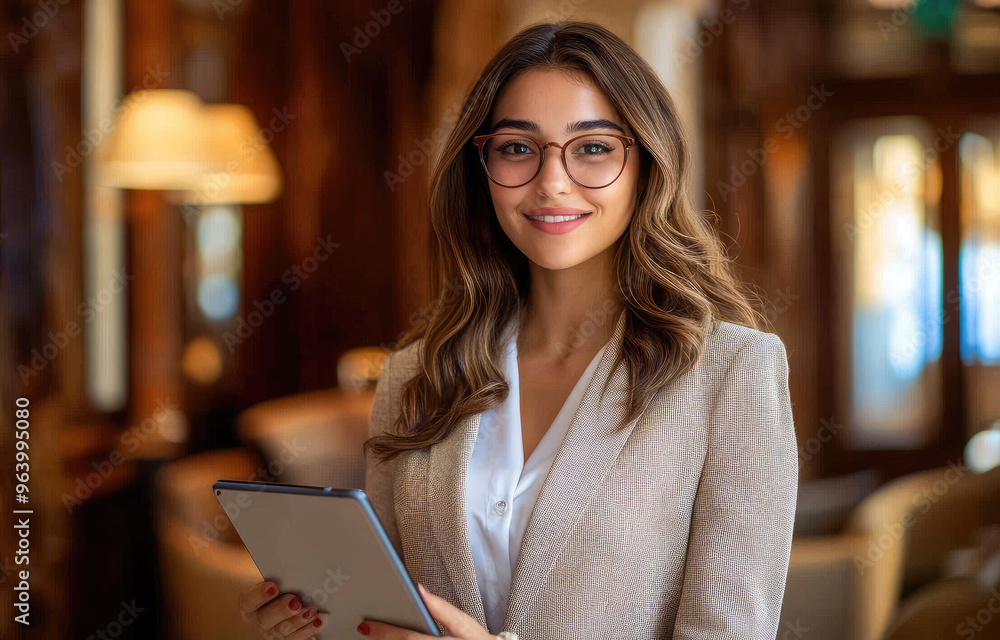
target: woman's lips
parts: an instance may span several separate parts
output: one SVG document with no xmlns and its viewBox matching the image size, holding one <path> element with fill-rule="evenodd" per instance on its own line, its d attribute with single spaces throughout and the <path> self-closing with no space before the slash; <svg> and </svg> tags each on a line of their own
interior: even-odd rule
<svg viewBox="0 0 1000 640">
<path fill-rule="evenodd" d="M 570 217 L 588 213 L 588 211 L 569 207 L 542 207 L 525 212 L 525 215 L 531 217 Z M 553 223 L 553 220 L 548 221 Z"/>
<path fill-rule="evenodd" d="M 567 233 L 583 224 L 589 217 L 590 213 L 581 210 L 564 208 L 555 209 L 548 208 L 534 210 L 524 214 L 530 225 L 543 232 L 556 235 Z"/>
</svg>

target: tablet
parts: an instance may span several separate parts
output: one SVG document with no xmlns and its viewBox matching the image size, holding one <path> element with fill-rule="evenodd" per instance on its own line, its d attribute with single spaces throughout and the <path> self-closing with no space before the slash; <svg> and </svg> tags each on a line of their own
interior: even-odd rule
<svg viewBox="0 0 1000 640">
<path fill-rule="evenodd" d="M 220 480 L 213 484 L 214 492 L 264 579 L 275 581 L 281 592 L 296 593 L 306 607 L 311 604 L 331 615 L 317 638 L 352 638 L 358 636 L 356 628 L 365 619 L 376 620 L 439 637 L 438 628 L 379 520 L 366 494 L 359 489 L 338 489 L 274 483 Z"/>
</svg>

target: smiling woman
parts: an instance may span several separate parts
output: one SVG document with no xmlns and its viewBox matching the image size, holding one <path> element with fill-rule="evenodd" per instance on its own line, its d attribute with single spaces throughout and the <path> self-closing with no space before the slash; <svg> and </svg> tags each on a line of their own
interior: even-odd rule
<svg viewBox="0 0 1000 640">
<path fill-rule="evenodd" d="M 713 230 L 690 200 L 691 153 L 672 99 L 649 65 L 616 35 L 595 23 L 567 22 L 528 26 L 493 57 L 466 100 L 434 171 L 429 206 L 435 246 L 435 295 L 442 300 L 388 357 L 378 384 L 366 452 L 366 491 L 411 576 L 427 588 L 422 594 L 442 633 L 469 640 L 507 633 L 529 640 L 561 638 L 775 638 L 788 563 L 798 474 L 785 349 L 778 337 L 757 330 L 757 318 Z M 307 636 L 305 622 L 261 582 L 243 598 L 255 620 L 292 620 L 291 637 Z M 427 637 L 369 619 L 358 632 L 378 638 Z"/>
<path fill-rule="evenodd" d="M 628 154 L 635 140 L 627 124 L 619 124 L 620 117 L 612 102 L 581 71 L 529 70 L 508 83 L 495 105 L 490 128 L 493 133 L 475 138 L 483 165 L 490 180 L 490 194 L 500 226 L 508 238 L 531 263 L 549 270 L 563 270 L 599 256 L 595 270 L 611 275 L 614 249 L 633 215 L 640 175 L 638 154 Z M 539 143 L 530 134 L 548 138 L 562 136 L 565 142 Z M 580 229 L 571 236 L 565 234 Z"/>
</svg>

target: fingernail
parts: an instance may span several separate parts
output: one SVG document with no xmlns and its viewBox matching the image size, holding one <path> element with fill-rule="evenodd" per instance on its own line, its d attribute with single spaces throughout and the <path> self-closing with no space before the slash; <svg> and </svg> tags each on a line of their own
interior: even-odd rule
<svg viewBox="0 0 1000 640">
<path fill-rule="evenodd" d="M 303 619 L 307 619 L 311 618 L 314 612 L 310 609 L 307 609 L 303 614 Z"/>
<path fill-rule="evenodd" d="M 368 636 L 370 633 L 370 628 L 367 622 L 363 622 L 357 627 L 357 631 L 364 636 Z"/>
<path fill-rule="evenodd" d="M 300 609 L 302 605 L 298 598 L 293 598 L 289 603 L 289 607 L 292 611 L 296 611 Z"/>
<path fill-rule="evenodd" d="M 277 594 L 278 590 L 275 586 L 271 586 L 266 590 L 266 594 L 269 596 L 273 596 Z"/>
<path fill-rule="evenodd" d="M 314 627 L 318 628 L 322 626 L 323 622 L 321 618 L 318 618 L 312 623 Z"/>
<path fill-rule="evenodd" d="M 426 589 L 422 584 L 418 582 L 417 584 L 418 590 L 422 593 L 427 593 Z"/>
</svg>

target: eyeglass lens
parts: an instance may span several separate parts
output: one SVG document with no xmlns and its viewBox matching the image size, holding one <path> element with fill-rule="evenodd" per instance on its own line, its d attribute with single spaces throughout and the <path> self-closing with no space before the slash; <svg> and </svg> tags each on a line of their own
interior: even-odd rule
<svg viewBox="0 0 1000 640">
<path fill-rule="evenodd" d="M 569 142 L 564 153 L 566 171 L 575 182 L 588 188 L 599 188 L 613 182 L 622 170 L 625 162 L 625 147 L 621 140 L 612 136 L 597 134 L 575 139 Z M 502 186 L 520 186 L 531 180 L 539 170 L 543 157 L 538 144 L 532 139 L 516 134 L 498 134 L 489 138 L 482 146 L 482 152 L 488 174 Z"/>
</svg>

